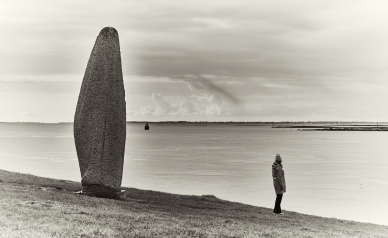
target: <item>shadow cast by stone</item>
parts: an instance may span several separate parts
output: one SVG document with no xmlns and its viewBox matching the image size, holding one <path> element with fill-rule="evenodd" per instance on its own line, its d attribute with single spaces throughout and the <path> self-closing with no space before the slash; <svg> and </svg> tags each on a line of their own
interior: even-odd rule
<svg viewBox="0 0 388 238">
<path fill-rule="evenodd" d="M 122 200 L 126 200 L 126 190 L 121 190 L 118 192 L 115 190 L 114 190 L 107 188 L 102 187 L 98 185 L 93 186 L 92 184 L 92 186 L 88 186 L 87 189 L 84 189 L 80 191 L 74 192 L 74 194 L 83 195 L 101 198 L 105 198 Z"/>
</svg>

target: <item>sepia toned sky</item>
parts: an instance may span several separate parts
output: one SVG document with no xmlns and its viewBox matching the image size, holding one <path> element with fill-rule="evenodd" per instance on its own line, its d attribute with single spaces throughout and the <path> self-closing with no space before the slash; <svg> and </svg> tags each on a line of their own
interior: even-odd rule
<svg viewBox="0 0 388 238">
<path fill-rule="evenodd" d="M 301 1 L 297 0 L 255 0 L 223 1 L 151 0 L 135 1 L 113 0 L 109 1 L 43 0 L 3 0 L 0 5 L 0 121 L 72 122 L 80 88 L 88 59 L 99 31 L 106 26 L 115 27 L 119 32 L 126 98 L 128 121 L 137 120 L 157 121 L 162 120 L 220 121 L 308 121 L 321 120 L 388 121 L 388 111 L 385 106 L 388 101 L 388 18 L 386 1 L 330 0 Z"/>
</svg>

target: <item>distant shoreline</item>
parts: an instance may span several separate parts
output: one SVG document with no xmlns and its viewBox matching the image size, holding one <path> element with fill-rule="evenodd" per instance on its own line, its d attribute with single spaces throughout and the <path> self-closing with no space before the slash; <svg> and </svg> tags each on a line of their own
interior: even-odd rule
<svg viewBox="0 0 388 238">
<path fill-rule="evenodd" d="M 388 131 L 388 126 L 386 125 L 375 126 L 363 125 L 345 125 L 341 126 L 335 125 L 337 126 L 274 126 L 271 128 L 284 128 L 297 129 L 301 131 Z"/>
<path fill-rule="evenodd" d="M 388 122 L 378 122 L 356 121 L 128 121 L 125 123 L 134 124 L 145 124 L 145 123 L 157 125 L 192 125 L 196 126 L 217 125 L 227 125 L 250 126 L 271 126 L 275 128 L 315 128 L 338 127 L 388 127 Z M 73 122 L 0 122 L 0 124 L 73 124 Z"/>
<path fill-rule="evenodd" d="M 344 122 L 338 123 L 333 122 L 332 124 L 328 123 L 312 122 L 301 122 L 297 123 L 281 122 L 200 122 L 178 121 L 145 122 L 141 121 L 127 121 L 126 124 L 137 124 L 142 125 L 149 124 L 150 127 L 155 126 L 197 126 L 201 127 L 208 126 L 231 126 L 270 127 L 276 129 L 296 129 L 299 131 L 388 131 L 388 122 L 380 123 L 379 124 L 375 123 L 362 122 L 356 123 L 348 123 Z M 53 125 L 51 126 L 60 125 L 70 125 L 74 123 L 70 122 L 46 123 L 42 122 L 0 122 L 0 124 L 17 125 Z"/>
</svg>

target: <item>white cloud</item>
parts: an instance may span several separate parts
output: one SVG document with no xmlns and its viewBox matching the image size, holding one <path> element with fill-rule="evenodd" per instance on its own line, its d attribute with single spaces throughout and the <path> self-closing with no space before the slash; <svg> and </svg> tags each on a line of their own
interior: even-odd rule
<svg viewBox="0 0 388 238">
<path fill-rule="evenodd" d="M 199 94 L 194 94 L 188 97 L 185 97 L 176 103 L 172 102 L 173 101 L 169 97 L 154 93 L 152 96 L 153 103 L 130 112 L 130 114 L 135 115 L 145 115 L 164 116 L 168 115 L 173 116 L 183 116 L 198 115 L 207 116 L 225 116 L 230 115 L 235 112 L 241 112 L 241 108 L 245 107 L 242 105 L 237 105 L 232 103 L 228 100 L 221 94 L 216 92 L 212 92 L 204 90 L 203 92 L 199 92 Z"/>
<path fill-rule="evenodd" d="M 156 93 L 152 94 L 152 98 L 155 104 L 154 116 L 155 115 L 160 115 L 173 114 L 176 108 L 177 107 L 171 104 L 167 101 L 167 97 L 165 97 L 159 94 L 154 94 Z"/>
</svg>

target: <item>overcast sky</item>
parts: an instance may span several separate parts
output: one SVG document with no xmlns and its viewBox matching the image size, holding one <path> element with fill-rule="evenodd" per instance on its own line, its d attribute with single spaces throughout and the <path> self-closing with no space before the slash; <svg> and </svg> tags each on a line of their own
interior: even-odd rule
<svg viewBox="0 0 388 238">
<path fill-rule="evenodd" d="M 293 0 L 188 1 L 184 0 L 101 1 L 1 0 L 0 8 L 0 121 L 23 121 L 68 122 L 73 121 L 79 91 L 88 60 L 96 38 L 101 29 L 107 26 L 115 27 L 119 33 L 127 108 L 127 121 L 131 120 L 254 121 L 346 120 L 357 121 L 388 121 L 388 111 L 385 106 L 388 101 L 388 1 L 326 0 L 303 1 Z"/>
</svg>

